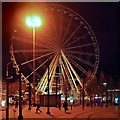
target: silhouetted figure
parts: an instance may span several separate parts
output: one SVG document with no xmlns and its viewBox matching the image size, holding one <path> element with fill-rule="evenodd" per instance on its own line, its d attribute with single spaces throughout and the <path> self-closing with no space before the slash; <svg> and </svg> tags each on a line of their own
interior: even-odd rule
<svg viewBox="0 0 120 120">
<path fill-rule="evenodd" d="M 59 109 L 60 111 L 61 109 L 61 103 L 59 102 L 58 101 L 57 105 Z"/>
<path fill-rule="evenodd" d="M 63 107 L 65 112 L 65 114 L 68 109 L 68 104 L 66 100 L 63 104 Z"/>
<path fill-rule="evenodd" d="M 37 100 L 36 108 L 37 106 L 36 111 L 37 114 L 39 109 L 40 112 L 42 112 L 40 109 L 40 104 Z"/>
<path fill-rule="evenodd" d="M 16 110 L 18 107 L 18 101 L 16 99 L 15 105 L 15 109 L 12 111 L 16 112 Z"/>
<path fill-rule="evenodd" d="M 91 108 L 93 107 L 93 101 L 90 102 Z"/>
<path fill-rule="evenodd" d="M 15 108 L 15 109 L 18 108 L 18 101 L 16 99 Z"/>
<path fill-rule="evenodd" d="M 24 100 L 23 98 L 23 108 L 25 108 L 26 102 L 25 98 Z"/>
</svg>

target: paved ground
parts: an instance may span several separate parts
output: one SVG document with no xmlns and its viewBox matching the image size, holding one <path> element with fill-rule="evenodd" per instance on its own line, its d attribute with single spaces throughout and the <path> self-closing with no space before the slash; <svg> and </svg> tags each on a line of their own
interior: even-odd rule
<svg viewBox="0 0 120 120">
<path fill-rule="evenodd" d="M 104 105 L 102 108 L 99 106 L 93 106 L 93 108 L 89 107 L 85 107 L 84 111 L 83 109 L 82 111 L 82 106 L 79 106 L 73 107 L 72 111 L 70 105 L 69 108 L 66 114 L 65 115 L 64 111 L 62 107 L 60 111 L 58 108 L 52 107 L 50 108 L 50 112 L 51 114 L 50 115 L 46 114 L 47 110 L 47 108 L 43 107 L 41 107 L 42 113 L 39 114 L 35 113 L 36 107 L 31 107 L 31 110 L 28 110 L 28 106 L 26 105 L 23 109 L 23 117 L 26 118 L 48 118 L 46 119 L 51 118 L 72 118 L 72 120 L 75 120 L 77 118 L 88 118 L 86 119 L 93 118 L 120 118 L 120 111 L 118 106 L 114 107 L 116 106 L 109 106 L 107 109 Z M 11 108 L 10 106 L 9 113 L 9 117 L 12 118 L 18 118 L 18 107 L 15 113 L 14 111 L 13 113 L 14 107 L 13 105 Z M 5 118 L 6 112 L 4 111 L 2 111 L 2 118 Z"/>
</svg>

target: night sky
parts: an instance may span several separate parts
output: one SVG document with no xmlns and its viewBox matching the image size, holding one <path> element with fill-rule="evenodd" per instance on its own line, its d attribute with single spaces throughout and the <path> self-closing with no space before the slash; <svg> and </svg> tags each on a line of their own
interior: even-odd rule
<svg viewBox="0 0 120 120">
<path fill-rule="evenodd" d="M 119 32 L 118 28 L 119 22 L 119 13 L 118 9 L 119 5 L 118 3 L 86 3 L 88 2 L 82 3 L 77 3 L 71 2 L 73 3 L 59 3 L 66 6 L 70 8 L 79 14 L 88 22 L 95 34 L 99 45 L 100 55 L 100 61 L 99 68 L 98 72 L 103 71 L 107 74 L 113 77 L 117 76 L 118 77 L 120 78 L 120 72 L 119 67 L 120 69 L 119 48 L 120 48 L 119 43 Z M 15 18 L 17 11 L 19 11 L 27 5 L 29 3 L 14 3 L 10 2 L 12 3 L 1 3 L 3 4 L 2 7 L 2 51 L 3 55 L 2 59 L 3 65 L 2 72 L 3 70 L 3 78 L 5 78 L 5 75 L 6 65 L 9 61 L 10 60 L 10 56 L 9 52 L 11 35 L 14 26 Z"/>
</svg>

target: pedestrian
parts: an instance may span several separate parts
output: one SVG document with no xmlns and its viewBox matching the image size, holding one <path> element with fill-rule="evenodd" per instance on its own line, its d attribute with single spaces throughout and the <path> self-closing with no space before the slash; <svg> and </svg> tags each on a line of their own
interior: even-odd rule
<svg viewBox="0 0 120 120">
<path fill-rule="evenodd" d="M 18 108 L 18 101 L 16 99 L 15 108 L 15 109 Z"/>
<path fill-rule="evenodd" d="M 93 105 L 93 101 L 90 102 L 91 107 L 91 109 Z"/>
<path fill-rule="evenodd" d="M 25 108 L 26 103 L 26 99 L 24 97 L 23 99 L 23 108 Z"/>
<path fill-rule="evenodd" d="M 63 107 L 65 112 L 65 114 L 68 109 L 68 104 L 66 100 L 65 101 L 63 104 Z"/>
<path fill-rule="evenodd" d="M 61 109 L 61 104 L 62 103 L 58 102 L 58 107 L 60 111 Z"/>
<path fill-rule="evenodd" d="M 16 99 L 15 105 L 15 109 L 12 111 L 16 112 L 16 110 L 18 107 L 18 101 Z"/>
<path fill-rule="evenodd" d="M 40 108 L 40 104 L 37 100 L 36 109 L 36 113 L 38 113 L 38 109 L 41 113 L 42 112 Z"/>
</svg>

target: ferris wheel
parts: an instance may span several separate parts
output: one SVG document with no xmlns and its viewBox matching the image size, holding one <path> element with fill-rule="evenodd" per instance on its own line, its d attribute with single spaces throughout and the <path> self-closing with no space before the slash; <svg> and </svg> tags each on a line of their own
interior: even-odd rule
<svg viewBox="0 0 120 120">
<path fill-rule="evenodd" d="M 87 76 L 90 69 L 91 73 L 92 73 L 92 77 L 94 77 L 97 71 L 99 62 L 99 50 L 97 41 L 93 31 L 92 30 L 90 26 L 80 15 L 69 8 L 56 4 L 48 4 L 46 5 L 40 5 L 38 12 L 40 16 L 42 16 L 44 23 L 40 28 L 36 29 L 35 47 L 35 51 L 33 51 L 32 30 L 28 28 L 23 25 L 23 21 L 19 20 L 18 23 L 19 23 L 15 28 L 12 35 L 11 43 L 11 57 L 13 60 L 17 70 L 19 70 L 19 64 L 23 65 L 21 66 L 22 77 L 26 83 L 30 82 L 32 87 L 34 85 L 32 84 L 33 78 L 33 74 L 35 74 L 35 80 L 40 80 L 36 88 L 36 94 L 40 91 L 44 93 L 46 90 L 48 82 L 48 67 L 49 65 L 50 75 L 50 87 L 51 87 L 56 73 L 57 67 L 58 66 L 59 66 L 60 72 L 62 75 L 63 79 L 63 83 L 67 82 L 71 90 L 73 90 L 77 92 L 79 92 L 78 87 L 82 87 L 82 79 L 81 81 L 82 76 Z M 35 52 L 35 58 L 33 59 L 33 52 Z M 35 68 L 33 68 L 33 61 L 35 62 Z"/>
</svg>

